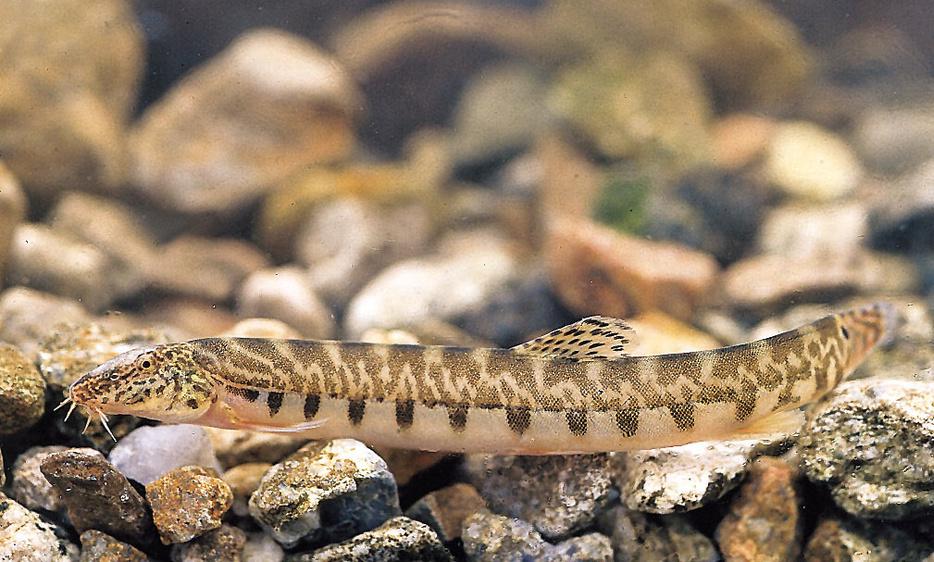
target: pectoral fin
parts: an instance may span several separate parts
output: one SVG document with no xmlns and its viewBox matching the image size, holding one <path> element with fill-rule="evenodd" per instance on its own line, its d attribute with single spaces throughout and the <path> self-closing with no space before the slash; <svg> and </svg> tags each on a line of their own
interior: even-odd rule
<svg viewBox="0 0 934 562">
<path fill-rule="evenodd" d="M 592 316 L 553 331 L 512 348 L 517 354 L 584 361 L 620 359 L 627 356 L 626 350 L 634 346 L 635 332 L 624 321 L 615 318 L 596 316 Z"/>
<path fill-rule="evenodd" d="M 299 433 L 318 428 L 322 426 L 326 423 L 327 419 L 319 419 L 293 425 L 289 426 L 282 426 L 270 425 L 252 422 L 238 422 L 237 426 L 242 429 L 272 433 Z"/>
</svg>

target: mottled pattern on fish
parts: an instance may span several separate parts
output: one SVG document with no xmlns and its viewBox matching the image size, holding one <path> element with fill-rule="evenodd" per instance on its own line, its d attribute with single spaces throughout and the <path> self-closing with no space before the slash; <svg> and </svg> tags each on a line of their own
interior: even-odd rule
<svg viewBox="0 0 934 562">
<path fill-rule="evenodd" d="M 132 352 L 107 363 L 74 384 L 70 394 L 74 402 L 101 413 L 131 413 L 157 419 L 231 427 L 304 431 L 311 437 L 353 436 L 372 443 L 437 450 L 549 453 L 640 449 L 729 436 L 750 427 L 768 429 L 768 417 L 818 399 L 844 379 L 889 331 L 891 311 L 883 304 L 831 316 L 770 338 L 715 350 L 642 357 L 625 356 L 625 346 L 631 333 L 621 321 L 594 316 L 511 350 L 247 338 L 208 338 Z"/>
</svg>

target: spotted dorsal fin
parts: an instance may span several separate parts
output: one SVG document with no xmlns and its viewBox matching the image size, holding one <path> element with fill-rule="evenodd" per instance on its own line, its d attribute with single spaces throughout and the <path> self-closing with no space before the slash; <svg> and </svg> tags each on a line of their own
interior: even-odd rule
<svg viewBox="0 0 934 562">
<path fill-rule="evenodd" d="M 627 349 L 634 347 L 634 331 L 623 320 L 608 317 L 592 316 L 555 330 L 537 338 L 513 347 L 512 351 L 524 355 L 569 359 L 580 361 L 618 359 L 627 356 Z"/>
</svg>

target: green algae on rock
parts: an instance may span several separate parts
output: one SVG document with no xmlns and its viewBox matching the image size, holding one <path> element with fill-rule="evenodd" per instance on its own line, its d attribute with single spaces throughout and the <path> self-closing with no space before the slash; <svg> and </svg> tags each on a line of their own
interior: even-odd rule
<svg viewBox="0 0 934 562">
<path fill-rule="evenodd" d="M 39 421 L 45 410 L 45 393 L 46 383 L 33 364 L 17 347 L 0 342 L 0 435 L 8 435 L 29 428 Z"/>
</svg>

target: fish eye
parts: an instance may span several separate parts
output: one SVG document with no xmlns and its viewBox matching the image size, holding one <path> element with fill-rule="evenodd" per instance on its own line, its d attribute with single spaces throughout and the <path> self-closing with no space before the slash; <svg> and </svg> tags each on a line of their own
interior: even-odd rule
<svg viewBox="0 0 934 562">
<path fill-rule="evenodd" d="M 116 381 L 120 378 L 118 374 L 114 373 L 110 373 L 107 378 L 111 381 Z"/>
<path fill-rule="evenodd" d="M 841 333 L 844 339 L 849 339 L 850 335 L 849 336 L 849 332 L 845 326 L 841 326 Z"/>
<path fill-rule="evenodd" d="M 142 359 L 139 364 L 142 369 L 146 370 L 150 369 L 153 365 L 152 361 L 150 359 L 146 358 L 147 359 Z"/>
</svg>

